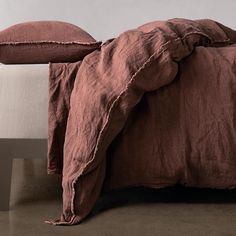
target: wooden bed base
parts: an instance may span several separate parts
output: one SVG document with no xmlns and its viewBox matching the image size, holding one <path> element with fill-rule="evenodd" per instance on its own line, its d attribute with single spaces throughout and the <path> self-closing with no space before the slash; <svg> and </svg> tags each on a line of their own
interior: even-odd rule
<svg viewBox="0 0 236 236">
<path fill-rule="evenodd" d="M 46 158 L 47 148 L 47 139 L 0 139 L 0 211 L 9 210 L 10 196 L 11 187 L 12 165 L 14 158 Z"/>
</svg>

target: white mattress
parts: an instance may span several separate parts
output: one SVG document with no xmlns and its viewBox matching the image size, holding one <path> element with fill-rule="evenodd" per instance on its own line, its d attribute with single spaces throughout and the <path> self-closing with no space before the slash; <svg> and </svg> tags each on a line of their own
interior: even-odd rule
<svg viewBox="0 0 236 236">
<path fill-rule="evenodd" d="M 0 138 L 40 138 L 47 138 L 47 127 L 48 91 L 48 64 L 43 65 L 39 64 L 33 65 L 4 65 L 0 64 Z"/>
</svg>

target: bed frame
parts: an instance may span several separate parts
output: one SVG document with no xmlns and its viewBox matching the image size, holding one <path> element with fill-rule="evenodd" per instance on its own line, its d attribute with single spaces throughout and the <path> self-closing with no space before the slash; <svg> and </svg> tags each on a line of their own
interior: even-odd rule
<svg viewBox="0 0 236 236">
<path fill-rule="evenodd" d="M 9 209 L 10 195 L 11 185 L 12 165 L 14 158 L 46 158 L 47 150 L 47 126 L 48 80 L 48 65 L 0 65 L 0 193 L 0 211 Z"/>
</svg>

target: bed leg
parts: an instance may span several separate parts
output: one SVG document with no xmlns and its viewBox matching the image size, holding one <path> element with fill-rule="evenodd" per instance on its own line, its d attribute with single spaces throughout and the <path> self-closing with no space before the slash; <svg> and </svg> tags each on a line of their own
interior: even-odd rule
<svg viewBox="0 0 236 236">
<path fill-rule="evenodd" d="M 10 195 L 11 185 L 12 167 L 12 158 L 11 158 L 7 156 L 0 156 L 0 211 L 5 211 L 9 210 Z"/>
</svg>

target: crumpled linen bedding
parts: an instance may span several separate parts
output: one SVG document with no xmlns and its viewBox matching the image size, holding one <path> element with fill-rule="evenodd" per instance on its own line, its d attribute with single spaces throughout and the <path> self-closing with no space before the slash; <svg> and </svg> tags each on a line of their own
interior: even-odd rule
<svg viewBox="0 0 236 236">
<path fill-rule="evenodd" d="M 49 101 L 49 173 L 63 173 L 63 212 L 60 219 L 46 222 L 56 225 L 72 225 L 81 222 L 91 211 L 102 191 L 131 186 L 144 186 L 158 188 L 179 184 L 197 187 L 224 188 L 232 188 L 236 187 L 236 77 L 236 32 L 212 20 L 199 20 L 174 19 L 166 21 L 151 22 L 136 29 L 125 32 L 118 37 L 103 44 L 100 49 L 93 52 L 84 58 L 82 62 L 65 64 L 50 64 Z"/>
</svg>

